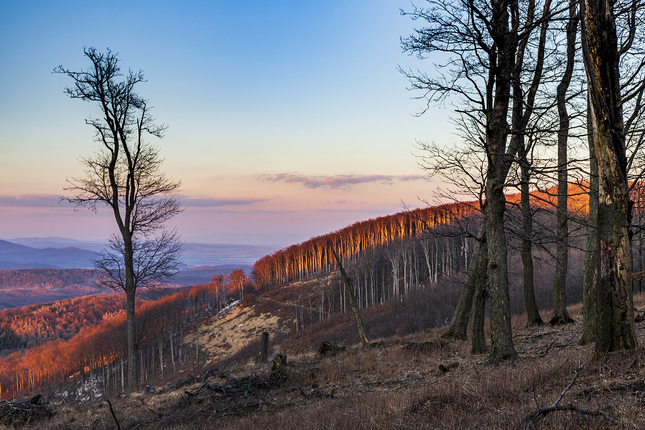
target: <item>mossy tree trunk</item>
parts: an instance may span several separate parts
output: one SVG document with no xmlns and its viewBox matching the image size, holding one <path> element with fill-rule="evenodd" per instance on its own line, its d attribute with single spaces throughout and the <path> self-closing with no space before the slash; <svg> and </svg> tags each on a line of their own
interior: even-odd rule
<svg viewBox="0 0 645 430">
<path fill-rule="evenodd" d="M 484 244 L 482 254 L 481 252 L 476 263 L 477 269 L 476 273 L 478 277 L 475 281 L 474 306 L 473 315 L 471 353 L 476 354 L 486 353 L 487 349 L 484 329 L 485 315 L 485 305 L 487 297 L 487 267 L 488 263 L 486 250 Z"/>
</svg>

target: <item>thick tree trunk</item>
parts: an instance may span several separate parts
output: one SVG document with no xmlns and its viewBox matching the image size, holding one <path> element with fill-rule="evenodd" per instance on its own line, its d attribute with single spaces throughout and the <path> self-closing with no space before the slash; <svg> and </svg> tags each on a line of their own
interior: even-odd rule
<svg viewBox="0 0 645 430">
<path fill-rule="evenodd" d="M 128 233 L 123 233 L 124 246 L 125 250 L 124 254 L 126 271 L 126 317 L 127 337 L 128 359 L 128 390 L 132 393 L 138 391 L 138 380 L 137 375 L 138 365 L 138 347 L 135 316 L 135 302 L 136 286 L 134 278 L 133 259 L 133 246 L 131 237 Z"/>
<path fill-rule="evenodd" d="M 586 243 L 586 250 L 583 268 L 583 333 L 580 342 L 581 346 L 595 341 L 596 292 L 595 287 L 599 281 L 600 263 L 599 255 L 598 226 L 599 187 L 598 178 L 598 168 L 595 156 L 594 145 L 594 136 L 591 118 L 590 106 L 588 106 L 587 113 L 588 118 L 587 122 L 590 163 L 589 201 L 588 206 L 589 210 Z"/>
<path fill-rule="evenodd" d="M 138 390 L 138 385 L 137 372 L 138 368 L 137 364 L 138 357 L 135 315 L 135 292 L 133 288 L 126 290 L 126 315 L 127 337 L 128 359 L 128 389 L 132 394 Z"/>
<path fill-rule="evenodd" d="M 480 254 L 475 266 L 478 266 L 476 273 L 478 277 L 475 282 L 474 307 L 473 313 L 471 353 L 476 354 L 486 353 L 487 349 L 484 329 L 485 315 L 485 305 L 487 296 L 486 283 L 487 268 L 488 262 L 484 243 L 483 247 L 484 251 Z"/>
<path fill-rule="evenodd" d="M 505 360 L 516 356 L 512 338 L 509 289 L 508 287 L 507 248 L 503 219 L 505 207 L 505 199 L 503 191 L 503 184 L 489 178 L 487 189 L 487 198 L 484 210 L 487 227 L 488 261 L 488 272 L 490 287 L 491 304 L 490 308 L 491 346 L 490 354 L 493 361 Z"/>
<path fill-rule="evenodd" d="M 598 230 L 599 236 L 600 266 L 599 282 L 596 286 L 597 301 L 595 359 L 601 359 L 610 351 L 637 348 L 635 329 L 631 276 L 632 268 L 630 241 L 630 205 L 626 169 L 625 139 L 623 123 L 619 71 L 619 60 L 613 3 L 600 0 L 584 0 L 584 34 L 586 43 L 585 64 L 591 92 L 592 108 L 592 122 L 594 130 L 594 149 L 598 165 L 599 183 Z"/>
<path fill-rule="evenodd" d="M 505 360 L 516 356 L 512 338 L 509 291 L 508 286 L 507 248 L 504 224 L 505 200 L 504 189 L 506 176 L 510 162 L 505 148 L 509 132 L 507 119 L 512 76 L 514 54 L 516 46 L 515 33 L 509 28 L 510 10 L 515 9 L 518 4 L 501 0 L 492 0 L 492 12 L 491 27 L 497 46 L 495 77 L 495 89 L 494 102 L 486 126 L 486 139 L 488 164 L 487 169 L 485 193 L 486 200 L 483 211 L 486 228 L 488 252 L 488 273 L 490 296 L 490 313 L 491 341 L 490 356 L 492 361 Z M 518 149 L 513 149 L 512 156 Z"/>
</svg>

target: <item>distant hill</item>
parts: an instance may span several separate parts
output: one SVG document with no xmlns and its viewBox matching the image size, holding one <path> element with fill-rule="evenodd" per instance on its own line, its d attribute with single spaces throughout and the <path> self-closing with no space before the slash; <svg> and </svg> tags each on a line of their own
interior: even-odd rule
<svg viewBox="0 0 645 430">
<path fill-rule="evenodd" d="M 93 269 L 64 269 L 38 268 L 31 269 L 0 270 L 0 309 L 18 307 L 95 294 L 112 291 L 97 284 L 99 273 Z"/>
<path fill-rule="evenodd" d="M 19 238 L 8 240 L 0 240 L 0 270 L 39 268 L 93 268 L 92 259 L 96 258 L 96 251 L 100 251 L 105 245 L 99 242 L 82 241 L 57 237 L 51 237 L 43 238 L 33 237 L 31 238 Z M 275 251 L 275 248 L 250 245 L 228 244 L 183 243 L 183 265 L 187 268 L 202 266 L 235 266 L 232 268 L 243 268 L 252 266 L 256 261 L 265 255 Z"/>
<path fill-rule="evenodd" d="M 0 269 L 6 270 L 13 269 L 40 268 L 55 268 L 59 269 L 78 268 L 91 268 L 93 265 L 91 260 L 98 256 L 95 252 L 74 247 L 56 248 L 49 248 L 39 249 L 2 240 L 0 240 Z"/>
<path fill-rule="evenodd" d="M 125 298 L 122 294 L 99 294 L 32 305 L 11 309 L 0 310 L 0 357 L 19 348 L 30 348 L 51 341 L 62 339 L 68 340 L 84 329 L 94 326 L 111 319 L 124 312 Z M 160 288 L 160 289 L 140 291 L 137 295 L 138 306 L 145 302 L 155 301 L 180 291 L 175 288 Z"/>
<path fill-rule="evenodd" d="M 67 269 L 37 268 L 35 269 L 22 269 L 0 270 L 0 310 L 85 296 L 107 293 L 113 293 L 113 291 L 96 283 L 100 278 L 100 273 L 94 269 Z M 248 265 L 231 264 L 219 266 L 201 266 L 182 270 L 170 281 L 170 286 L 174 288 L 208 283 L 214 275 L 229 274 L 235 269 L 242 269 L 247 274 L 251 273 L 252 267 Z M 139 295 L 147 290 L 143 290 L 138 293 Z"/>
</svg>

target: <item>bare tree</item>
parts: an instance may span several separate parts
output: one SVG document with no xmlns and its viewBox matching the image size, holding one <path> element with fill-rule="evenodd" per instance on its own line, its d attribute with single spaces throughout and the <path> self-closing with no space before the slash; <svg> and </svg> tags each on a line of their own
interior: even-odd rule
<svg viewBox="0 0 645 430">
<path fill-rule="evenodd" d="M 566 66 L 556 93 L 559 122 L 557 153 L 558 182 L 557 213 L 557 220 L 556 267 L 553 286 L 553 313 L 550 323 L 555 324 L 572 323 L 573 319 L 569 316 L 566 305 L 565 290 L 568 265 L 569 237 L 568 214 L 568 142 L 570 130 L 570 119 L 566 104 L 567 94 L 573 74 L 576 48 L 576 39 L 579 18 L 577 0 L 570 0 L 569 11 L 569 17 L 566 27 L 566 51 L 567 55 Z"/>
<path fill-rule="evenodd" d="M 369 342 L 367 338 L 358 307 L 351 282 L 344 269 L 341 260 L 331 242 L 328 242 L 328 246 L 334 257 L 346 288 L 346 293 L 349 300 L 351 309 L 353 313 L 361 344 L 364 348 Z"/>
<path fill-rule="evenodd" d="M 624 121 L 625 147 L 627 158 L 627 174 L 631 192 L 635 192 L 640 203 L 640 191 L 645 168 L 642 146 L 645 141 L 645 110 L 643 104 L 645 93 L 645 58 L 642 54 L 644 49 L 645 31 L 643 23 L 645 4 L 642 0 L 621 0 L 614 3 L 614 13 L 617 37 L 617 43 L 620 56 L 620 73 L 622 106 Z M 594 341 L 595 314 L 596 300 L 595 287 L 600 269 L 597 227 L 599 196 L 598 172 L 594 149 L 594 134 L 591 120 L 592 116 L 589 111 L 587 124 L 590 158 L 589 220 L 587 238 L 587 250 L 585 258 L 583 289 L 583 301 L 584 329 L 581 343 L 588 343 Z M 638 243 L 638 271 L 642 273 L 642 238 L 643 230 L 642 226 L 641 205 L 636 206 L 638 217 L 636 224 L 632 218 L 631 223 L 635 230 L 631 242 L 632 246 Z M 591 101 L 588 97 L 589 110 Z"/>
<path fill-rule="evenodd" d="M 459 106 L 456 110 L 459 117 L 458 128 L 467 141 L 473 142 L 483 150 L 482 178 L 484 201 L 483 207 L 484 221 L 483 227 L 477 235 L 480 245 L 474 261 L 483 261 L 482 256 L 487 255 L 487 276 L 481 276 L 476 272 L 482 265 L 473 265 L 463 289 L 449 332 L 453 337 L 465 337 L 465 327 L 477 287 L 469 281 L 488 282 L 491 300 L 491 358 L 496 361 L 516 356 L 511 335 L 506 238 L 504 225 L 505 201 L 504 191 L 509 170 L 523 143 L 519 136 L 524 133 L 533 110 L 533 98 L 541 79 L 542 54 L 535 54 L 536 66 L 526 93 L 516 84 L 522 81 L 524 53 L 528 39 L 539 29 L 538 51 L 542 51 L 546 29 L 545 21 L 558 12 L 550 9 L 550 1 L 544 2 L 542 15 L 536 14 L 539 2 L 531 1 L 523 3 L 501 0 L 462 0 L 453 2 L 444 0 L 428 0 L 428 9 L 415 8 L 409 15 L 414 19 L 427 21 L 428 27 L 415 30 L 415 34 L 401 41 L 404 51 L 416 54 L 420 59 L 431 53 L 446 54 L 447 60 L 436 68 L 436 74 L 432 76 L 421 72 L 403 71 L 410 80 L 412 89 L 420 90 L 428 102 L 442 102 L 451 97 L 458 98 Z M 516 108 L 511 112 L 511 97 L 516 90 Z"/>
<path fill-rule="evenodd" d="M 145 140 L 146 135 L 161 138 L 166 126 L 155 124 L 146 100 L 133 91 L 135 86 L 144 81 L 143 71 L 121 73 L 118 57 L 108 49 L 106 53 L 101 53 L 90 47 L 83 51 L 92 64 L 87 70 L 75 71 L 59 66 L 53 72 L 68 76 L 74 83 L 64 91 L 71 98 L 95 103 L 100 108 L 101 118 L 87 118 L 86 123 L 93 127 L 100 149 L 91 157 L 82 159 L 85 169 L 85 177 L 69 179 L 67 189 L 76 195 L 63 198 L 69 202 L 96 211 L 106 205 L 112 210 L 120 234 L 112 237 L 96 266 L 104 270 L 107 276 L 106 285 L 125 290 L 126 296 L 128 363 L 128 387 L 131 392 L 137 391 L 138 349 L 135 318 L 135 294 L 138 287 L 150 287 L 154 282 L 163 281 L 176 272 L 180 254 L 180 246 L 176 233 L 163 230 L 165 223 L 182 210 L 177 194 L 180 183 L 167 178 L 160 170 L 162 160 L 157 149 Z M 154 236 L 161 229 L 161 235 Z"/>
</svg>

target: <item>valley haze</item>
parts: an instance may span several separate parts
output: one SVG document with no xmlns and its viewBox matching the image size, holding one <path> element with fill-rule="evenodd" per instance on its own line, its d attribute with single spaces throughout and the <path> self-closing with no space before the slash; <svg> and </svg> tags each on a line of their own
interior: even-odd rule
<svg viewBox="0 0 645 430">
<path fill-rule="evenodd" d="M 0 269 L 56 268 L 60 269 L 69 268 L 93 268 L 92 258 L 96 258 L 96 253 L 105 247 L 104 243 L 93 241 L 85 241 L 56 237 L 39 238 L 35 237 L 28 238 L 0 239 Z M 183 243 L 183 267 L 188 268 L 200 266 L 215 266 L 230 265 L 251 266 L 261 257 L 278 249 L 276 248 L 248 245 L 226 244 L 190 243 Z"/>
<path fill-rule="evenodd" d="M 104 245 L 99 242 L 83 241 L 57 237 L 26 237 L 0 241 L 0 310 L 65 299 L 91 294 L 114 293 L 109 289 L 96 284 L 97 275 L 89 275 L 89 271 L 83 280 L 79 281 L 77 276 L 75 283 L 65 283 L 59 287 L 52 286 L 60 282 L 63 272 L 78 269 L 94 269 L 92 261 Z M 250 245 L 185 243 L 181 271 L 174 276 L 168 285 L 176 287 L 208 283 L 214 275 L 229 274 L 235 269 L 241 269 L 250 276 L 254 262 L 275 249 Z M 30 280 L 18 285 L 4 279 L 3 275 L 17 270 L 24 271 L 23 280 Z"/>
</svg>

